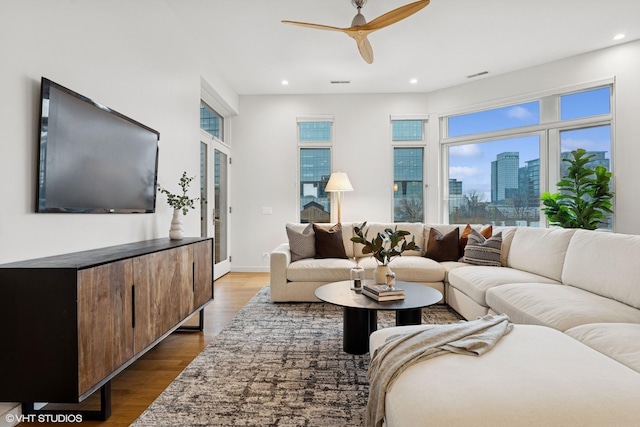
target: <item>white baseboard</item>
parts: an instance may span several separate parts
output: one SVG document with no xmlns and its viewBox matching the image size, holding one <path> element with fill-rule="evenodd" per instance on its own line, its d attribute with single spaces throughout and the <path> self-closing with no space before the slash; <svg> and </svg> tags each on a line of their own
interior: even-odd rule
<svg viewBox="0 0 640 427">
<path fill-rule="evenodd" d="M 267 273 L 270 271 L 268 266 L 252 267 L 242 267 L 232 266 L 231 268 L 231 272 L 252 273 L 262 273 L 266 272 Z"/>
</svg>

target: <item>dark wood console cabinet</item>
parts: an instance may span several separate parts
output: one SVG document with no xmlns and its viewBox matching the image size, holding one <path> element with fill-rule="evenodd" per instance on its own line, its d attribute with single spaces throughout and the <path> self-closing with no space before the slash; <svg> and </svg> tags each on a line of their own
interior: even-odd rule
<svg viewBox="0 0 640 427">
<path fill-rule="evenodd" d="M 191 314 L 202 310 L 213 298 L 213 255 L 212 240 L 207 238 L 186 238 L 178 241 L 160 239 L 0 265 L 0 365 L 3 371 L 0 387 L 0 401 L 15 402 L 54 402 L 77 403 L 109 383 L 111 379 L 169 334 L 177 329 Z"/>
</svg>

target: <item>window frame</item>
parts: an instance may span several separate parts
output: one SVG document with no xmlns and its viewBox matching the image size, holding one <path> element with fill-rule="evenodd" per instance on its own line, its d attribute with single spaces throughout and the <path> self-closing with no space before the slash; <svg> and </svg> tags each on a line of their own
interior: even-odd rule
<svg viewBox="0 0 640 427">
<path fill-rule="evenodd" d="M 535 134 L 540 134 L 540 192 L 548 191 L 553 192 L 557 191 L 556 183 L 560 180 L 561 150 L 560 134 L 564 131 L 609 125 L 611 130 L 611 142 L 609 155 L 610 163 L 610 171 L 615 172 L 615 79 L 607 79 L 599 81 L 583 84 L 552 91 L 540 93 L 516 99 L 512 99 L 467 109 L 449 112 L 438 115 L 440 131 L 440 139 L 439 143 L 441 164 L 441 190 L 439 197 L 442 205 L 440 210 L 441 222 L 449 224 L 449 147 L 487 142 Z M 448 117 L 467 114 L 529 102 L 540 100 L 540 123 L 538 124 L 461 136 L 448 137 Z M 564 120 L 560 119 L 561 109 L 560 102 L 562 96 L 604 88 L 609 86 L 609 113 L 598 115 Z M 540 208 L 540 227 L 549 227 L 547 218 Z M 612 221 L 610 231 L 615 229 L 615 199 L 614 197 Z M 611 184 L 613 192 L 615 183 L 613 178 Z"/>
<path fill-rule="evenodd" d="M 220 123 L 219 136 L 213 134 L 207 130 L 200 126 L 201 131 L 205 132 L 206 134 L 219 141 L 224 143 L 225 139 L 225 134 L 226 128 L 225 121 L 225 117 L 217 111 L 203 99 L 200 100 L 201 105 L 200 110 L 201 112 L 203 106 L 219 118 Z M 202 120 L 202 114 L 200 114 L 200 120 Z"/>
<path fill-rule="evenodd" d="M 390 155 L 391 175 L 391 183 L 392 189 L 390 203 L 390 219 L 395 223 L 395 192 L 393 187 L 395 184 L 395 157 L 394 153 L 396 148 L 422 148 L 422 208 L 423 214 L 422 222 L 426 222 L 427 206 L 427 188 L 428 186 L 426 182 L 427 176 L 428 150 L 429 152 L 428 141 L 428 134 L 429 114 L 395 114 L 390 116 L 389 127 Z M 399 140 L 397 141 L 393 139 L 393 121 L 404 121 L 402 120 L 415 121 L 422 121 L 422 140 Z"/>
<path fill-rule="evenodd" d="M 334 131 L 335 133 L 333 116 L 327 115 L 319 115 L 317 116 L 300 116 L 296 118 L 296 134 L 297 144 L 296 148 L 297 154 L 297 173 L 296 184 L 297 194 L 296 198 L 297 212 L 297 221 L 302 224 L 302 208 L 301 204 L 302 198 L 301 154 L 303 149 L 329 149 L 329 173 L 332 173 L 333 161 L 333 153 Z M 330 123 L 330 141 L 301 141 L 300 134 L 300 124 L 309 122 L 326 122 Z M 333 194 L 329 194 L 328 198 L 329 202 L 329 223 L 334 216 L 334 209 L 336 209 L 336 205 L 333 201 Z"/>
</svg>

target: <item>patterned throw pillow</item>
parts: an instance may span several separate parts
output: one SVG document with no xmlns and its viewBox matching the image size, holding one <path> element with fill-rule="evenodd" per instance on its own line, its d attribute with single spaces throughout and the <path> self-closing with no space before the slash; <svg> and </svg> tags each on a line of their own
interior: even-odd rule
<svg viewBox="0 0 640 427">
<path fill-rule="evenodd" d="M 459 229 L 456 228 L 445 235 L 432 227 L 429 232 L 429 236 L 425 257 L 430 258 L 438 262 L 449 261 L 457 261 L 459 258 L 459 252 L 458 241 Z"/>
<path fill-rule="evenodd" d="M 307 258 L 314 258 L 316 254 L 315 245 L 315 237 L 312 224 L 310 224 L 301 232 L 295 230 L 291 224 L 286 224 L 286 230 L 289 241 L 289 245 L 291 253 L 291 262 Z"/>
<path fill-rule="evenodd" d="M 500 232 L 488 239 L 487 239 L 475 230 L 471 230 L 464 253 L 463 261 L 470 264 L 488 266 L 494 266 L 501 267 L 501 262 L 502 231 Z"/>
<path fill-rule="evenodd" d="M 468 241 L 468 238 L 471 232 L 472 228 L 470 224 L 467 224 L 465 228 L 460 235 L 459 246 L 460 244 L 460 257 L 464 256 L 464 251 Z M 488 240 L 492 235 L 492 225 L 489 225 L 482 229 L 481 228 L 480 234 Z"/>
<path fill-rule="evenodd" d="M 313 223 L 313 227 L 315 234 L 315 249 L 316 253 L 315 258 L 319 259 L 322 258 L 342 258 L 347 259 L 347 257 L 343 241 L 342 232 L 340 222 L 328 229 L 323 228 Z"/>
</svg>

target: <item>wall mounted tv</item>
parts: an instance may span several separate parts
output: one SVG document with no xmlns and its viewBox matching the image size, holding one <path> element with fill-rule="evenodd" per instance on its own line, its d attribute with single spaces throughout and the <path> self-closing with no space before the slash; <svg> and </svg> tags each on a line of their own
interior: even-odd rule
<svg viewBox="0 0 640 427">
<path fill-rule="evenodd" d="M 43 77 L 41 83 L 41 102 L 39 152 L 39 167 L 36 212 L 77 213 L 151 213 L 155 211 L 159 136 L 158 132 L 88 98 L 66 88 Z"/>
</svg>

